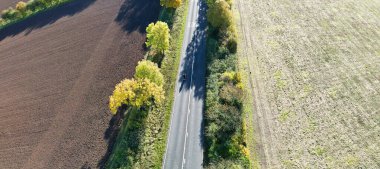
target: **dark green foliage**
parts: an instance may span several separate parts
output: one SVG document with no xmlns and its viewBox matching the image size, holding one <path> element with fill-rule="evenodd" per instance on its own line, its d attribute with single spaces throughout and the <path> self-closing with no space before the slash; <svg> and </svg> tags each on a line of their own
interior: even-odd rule
<svg viewBox="0 0 380 169">
<path fill-rule="evenodd" d="M 45 6 L 45 4 L 40 0 L 31 0 L 27 2 L 27 10 L 34 11 L 40 10 L 44 8 Z"/>
<path fill-rule="evenodd" d="M 235 86 L 231 84 L 225 84 L 221 89 L 219 95 L 222 103 L 225 104 L 236 107 L 236 108 L 241 109 L 242 105 L 242 99 L 243 91 Z"/>
<path fill-rule="evenodd" d="M 144 129 L 144 122 L 146 118 L 148 112 L 136 109 L 132 109 L 132 110 L 128 112 L 126 117 L 122 120 L 124 121 L 116 142 L 114 146 L 115 146 L 114 150 L 109 158 L 107 165 L 107 168 L 117 168 L 124 167 L 131 168 L 134 162 L 140 146 Z"/>
<path fill-rule="evenodd" d="M 238 79 L 241 77 L 236 73 L 236 78 L 230 72 L 236 72 L 237 66 L 237 59 L 234 54 L 237 50 L 237 38 L 235 26 L 230 24 L 233 23 L 230 8 L 227 8 L 226 2 L 221 2 L 222 0 L 207 0 L 206 2 L 213 11 L 209 12 L 208 19 L 213 18 L 222 19 L 213 22 L 209 24 L 207 44 L 207 59 L 208 63 L 207 68 L 205 123 L 206 150 L 205 159 L 206 168 L 249 168 L 249 161 L 242 151 L 242 149 L 245 145 L 243 135 L 243 116 L 242 118 L 243 91 L 239 85 L 240 81 L 235 83 L 234 79 Z M 220 8 L 221 3 L 224 7 L 222 12 L 226 12 L 227 20 L 218 17 L 215 8 Z M 232 80 L 225 80 L 221 77 L 227 73 L 231 74 Z M 219 7 L 214 6 L 216 2 L 219 3 Z"/>
<path fill-rule="evenodd" d="M 227 41 L 227 46 L 228 50 L 232 53 L 236 53 L 237 51 L 237 39 L 236 38 L 232 38 Z"/>
<path fill-rule="evenodd" d="M 5 10 L 3 10 L 1 15 L 2 19 L 7 20 L 11 20 L 16 19 L 20 17 L 21 17 L 21 13 L 17 10 L 16 10 L 11 7 Z"/>
<path fill-rule="evenodd" d="M 232 25 L 233 21 L 233 15 L 231 9 L 230 11 L 230 6 L 226 1 L 222 0 L 217 0 L 213 2 L 211 1 L 208 2 L 209 6 L 209 8 L 207 12 L 207 17 L 208 21 L 211 25 L 212 26 L 216 28 L 224 28 L 229 26 Z"/>
</svg>

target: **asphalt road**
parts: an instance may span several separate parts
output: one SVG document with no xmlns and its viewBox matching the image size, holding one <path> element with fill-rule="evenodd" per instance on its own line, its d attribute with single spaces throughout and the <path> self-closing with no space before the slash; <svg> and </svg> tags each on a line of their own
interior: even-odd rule
<svg viewBox="0 0 380 169">
<path fill-rule="evenodd" d="M 207 25 L 206 20 L 206 6 L 202 0 L 190 0 L 185 35 L 183 42 L 181 56 L 181 62 L 177 79 L 175 98 L 174 104 L 171 117 L 171 124 L 168 138 L 166 151 L 163 164 L 163 168 L 168 169 L 178 169 L 182 168 L 193 169 L 202 168 L 203 158 L 203 117 L 205 90 L 205 76 L 206 68 L 205 47 L 206 29 Z M 182 78 L 184 74 L 186 74 L 186 79 Z"/>
</svg>

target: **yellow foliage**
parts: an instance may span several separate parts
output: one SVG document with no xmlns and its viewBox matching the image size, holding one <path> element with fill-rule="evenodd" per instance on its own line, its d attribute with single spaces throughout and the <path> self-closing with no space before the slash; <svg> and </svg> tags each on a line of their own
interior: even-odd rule
<svg viewBox="0 0 380 169">
<path fill-rule="evenodd" d="M 161 7 L 162 6 L 164 6 L 168 8 L 177 8 L 181 5 L 182 1 L 183 0 L 160 0 Z"/>
<path fill-rule="evenodd" d="M 239 72 L 231 71 L 227 71 L 229 72 L 224 72 L 221 77 L 222 80 L 227 83 L 231 83 L 235 85 L 237 88 L 242 89 L 243 89 L 242 78 L 241 73 Z"/>
<path fill-rule="evenodd" d="M 128 99 L 136 97 L 135 96 L 134 88 L 135 89 L 137 85 L 137 83 L 134 79 L 130 80 L 131 79 L 126 79 L 117 84 L 116 86 L 112 96 L 110 96 L 109 108 L 114 116 L 117 112 L 117 109 L 124 104 L 128 105 L 130 101 L 130 100 Z"/>
<path fill-rule="evenodd" d="M 21 12 L 24 12 L 26 10 L 26 6 L 27 6 L 25 2 L 21 1 L 16 4 L 16 9 Z"/>
<path fill-rule="evenodd" d="M 123 105 L 126 105 L 141 108 L 139 107 L 146 106 L 150 106 L 154 104 L 158 105 L 161 104 L 164 99 L 164 92 L 162 86 L 158 86 L 157 84 L 153 83 L 148 79 L 137 79 L 139 80 L 131 79 L 126 79 L 117 84 L 113 93 L 110 97 L 109 108 L 114 116 L 117 112 L 118 108 Z"/>
<path fill-rule="evenodd" d="M 157 65 L 157 64 L 148 60 L 144 60 L 139 62 L 136 68 L 135 76 L 133 76 L 137 79 L 144 79 L 144 78 L 148 79 L 152 82 L 158 85 L 158 86 L 162 86 L 164 82 L 164 78 L 161 72 L 160 73 L 160 69 Z"/>
<path fill-rule="evenodd" d="M 240 145 L 240 147 L 242 151 L 242 152 L 245 156 L 249 158 L 250 154 L 249 149 L 246 147 L 242 145 Z"/>
<path fill-rule="evenodd" d="M 160 52 L 161 54 L 165 54 L 169 47 L 170 34 L 170 30 L 166 22 L 159 21 L 156 23 L 150 23 L 146 29 L 147 35 L 147 40 L 146 45 L 156 52 Z"/>
</svg>

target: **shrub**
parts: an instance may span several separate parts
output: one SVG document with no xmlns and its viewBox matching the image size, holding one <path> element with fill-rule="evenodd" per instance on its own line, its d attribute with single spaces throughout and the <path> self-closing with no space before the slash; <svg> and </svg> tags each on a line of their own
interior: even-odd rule
<svg viewBox="0 0 380 169">
<path fill-rule="evenodd" d="M 168 26 L 167 23 L 159 21 L 155 24 L 153 23 L 149 24 L 147 28 L 146 27 L 147 35 L 147 40 L 146 44 L 147 46 L 152 48 L 152 50 L 156 51 L 162 54 L 165 54 L 169 47 L 169 40 L 170 36 L 169 31 L 170 31 Z"/>
<path fill-rule="evenodd" d="M 222 0 L 216 0 L 214 4 L 210 6 L 207 13 L 207 17 L 209 22 L 213 27 L 218 28 L 225 27 L 225 28 L 231 25 L 232 24 L 233 16 L 231 10 L 230 12 L 230 7 L 228 3 L 226 1 Z"/>
<path fill-rule="evenodd" d="M 219 35 L 222 41 L 223 46 L 226 46 L 230 53 L 236 53 L 237 51 L 237 36 L 236 27 L 234 25 L 230 25 L 230 26 L 221 29 Z"/>
<path fill-rule="evenodd" d="M 46 4 L 44 3 L 40 0 L 29 0 L 27 3 L 27 7 L 26 5 L 27 10 L 34 11 L 41 10 L 39 9 L 43 9 L 47 6 L 44 5 Z"/>
<path fill-rule="evenodd" d="M 232 53 L 236 53 L 237 51 L 237 39 L 235 38 L 230 38 L 227 42 L 227 46 L 228 50 Z"/>
<path fill-rule="evenodd" d="M 21 13 L 25 13 L 26 11 L 26 6 L 27 6 L 25 2 L 21 1 L 17 3 L 16 6 L 16 10 L 20 11 Z"/>
<path fill-rule="evenodd" d="M 5 24 L 5 20 L 1 18 L 0 19 L 0 26 L 4 25 Z"/>
<path fill-rule="evenodd" d="M 180 6 L 182 2 L 182 0 L 160 0 L 161 7 L 162 6 L 169 8 L 176 8 L 180 7 Z"/>
<path fill-rule="evenodd" d="M 221 77 L 222 81 L 224 81 L 226 83 L 232 83 L 232 84 L 241 89 L 243 88 L 240 88 L 242 85 L 242 79 L 241 74 L 240 72 L 230 71 L 226 71 L 228 72 L 224 72 Z"/>
<path fill-rule="evenodd" d="M 2 11 L 1 17 L 4 19 L 12 20 L 15 19 L 19 18 L 21 16 L 19 11 L 16 10 L 11 7 L 7 9 Z"/>
<path fill-rule="evenodd" d="M 219 95 L 222 103 L 229 105 L 234 106 L 240 109 L 242 104 L 242 99 L 243 91 L 240 89 L 236 87 L 231 84 L 227 84 L 222 87 L 220 92 Z"/>
</svg>

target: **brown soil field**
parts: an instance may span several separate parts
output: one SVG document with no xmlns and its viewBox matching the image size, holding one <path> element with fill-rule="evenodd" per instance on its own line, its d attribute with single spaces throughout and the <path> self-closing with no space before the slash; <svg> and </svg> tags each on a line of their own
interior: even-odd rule
<svg viewBox="0 0 380 169">
<path fill-rule="evenodd" d="M 259 155 L 261 168 L 380 168 L 380 0 L 374 0 L 318 0 L 237 0 L 234 8 L 240 33 L 239 61 L 246 64 L 242 68 L 250 74 L 249 81 L 252 85 L 253 108 L 254 124 L 255 128 L 253 134 L 256 139 L 256 150 Z"/>
<path fill-rule="evenodd" d="M 132 77 L 136 63 L 144 57 L 145 27 L 151 22 L 157 20 L 160 7 L 158 2 L 152 2 L 148 0 L 79 0 L 37 15 L 0 31 L 0 168 L 12 169 L 17 168 L 102 168 L 109 152 L 112 148 L 112 141 L 115 135 L 113 120 L 108 109 L 108 98 L 117 83 L 125 77 Z M 8 6 L 14 1 L 5 1 L 1 0 L 0 7 Z"/>
<path fill-rule="evenodd" d="M 18 0 L 1 0 L 0 5 L 0 11 L 8 8 L 11 7 L 15 8 L 16 3 L 20 1 Z"/>
</svg>

